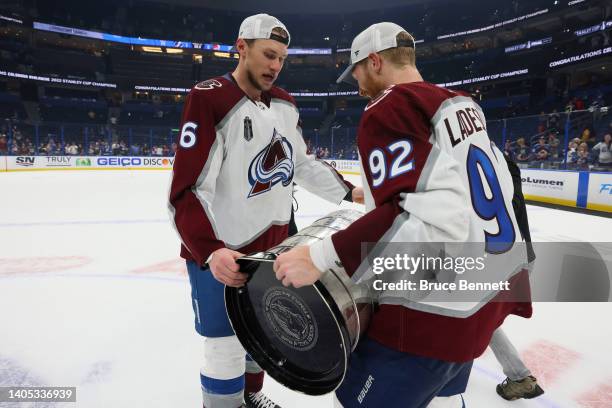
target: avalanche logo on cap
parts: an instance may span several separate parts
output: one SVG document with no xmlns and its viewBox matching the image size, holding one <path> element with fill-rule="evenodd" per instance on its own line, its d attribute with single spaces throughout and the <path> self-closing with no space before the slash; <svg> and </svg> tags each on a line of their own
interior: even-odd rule
<svg viewBox="0 0 612 408">
<path fill-rule="evenodd" d="M 252 161 L 249 167 L 249 182 L 252 187 L 247 198 L 248 198 L 270 191 L 272 187 L 280 182 L 285 187 L 291 184 L 294 174 L 294 162 L 291 160 L 293 149 L 289 141 L 274 129 L 271 141 L 264 149 L 260 151 Z"/>
</svg>

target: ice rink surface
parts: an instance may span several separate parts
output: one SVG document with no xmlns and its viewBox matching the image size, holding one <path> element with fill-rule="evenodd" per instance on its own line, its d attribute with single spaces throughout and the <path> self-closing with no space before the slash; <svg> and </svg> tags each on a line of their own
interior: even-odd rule
<svg viewBox="0 0 612 408">
<path fill-rule="evenodd" d="M 0 407 L 167 408 L 200 408 L 199 374 L 201 343 L 194 330 L 188 283 L 184 265 L 178 257 L 179 241 L 168 221 L 166 201 L 170 171 L 88 171 L 78 172 L 47 172 L 0 173 L 0 385 L 77 386 L 77 403 L 52 404 L 40 403 L 0 403 Z M 489 350 L 475 362 L 465 399 L 468 407 L 486 408 L 495 407 L 612 407 L 612 305 L 608 303 L 536 303 L 532 320 L 509 317 L 503 327 L 547 392 L 542 397 L 529 401 L 504 402 L 495 392 L 495 385 L 505 378 Z M 612 219 L 528 206 L 533 241 L 611 241 Z M 266 378 L 264 390 L 284 408 L 324 408 L 332 406 L 331 396 L 309 397 L 295 393 Z M 336 208 L 304 191 L 298 191 L 297 227 L 303 227 Z"/>
</svg>

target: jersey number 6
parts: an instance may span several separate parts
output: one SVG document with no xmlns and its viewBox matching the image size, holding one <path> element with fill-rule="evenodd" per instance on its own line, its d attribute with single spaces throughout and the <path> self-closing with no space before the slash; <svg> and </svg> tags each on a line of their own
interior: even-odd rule
<svg viewBox="0 0 612 408">
<path fill-rule="evenodd" d="M 186 148 L 190 148 L 194 146 L 196 142 L 196 130 L 198 126 L 195 122 L 186 122 L 181 129 L 181 133 L 179 142 L 181 147 Z"/>
</svg>

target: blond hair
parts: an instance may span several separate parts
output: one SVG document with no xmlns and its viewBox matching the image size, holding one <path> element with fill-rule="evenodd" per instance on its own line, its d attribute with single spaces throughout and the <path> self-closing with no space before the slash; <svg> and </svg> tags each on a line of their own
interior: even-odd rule
<svg viewBox="0 0 612 408">
<path fill-rule="evenodd" d="M 402 68 L 406 66 L 416 66 L 416 58 L 414 46 L 410 47 L 402 46 L 381 51 L 379 54 L 397 68 Z M 398 42 L 410 42 L 414 45 L 414 37 L 408 32 L 403 31 L 397 34 L 396 38 Z"/>
</svg>

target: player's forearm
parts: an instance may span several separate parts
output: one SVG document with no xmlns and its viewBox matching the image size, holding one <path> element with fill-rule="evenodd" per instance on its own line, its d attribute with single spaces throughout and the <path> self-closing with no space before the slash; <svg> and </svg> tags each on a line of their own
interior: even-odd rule
<svg viewBox="0 0 612 408">
<path fill-rule="evenodd" d="M 317 269 L 324 271 L 344 268 L 349 277 L 353 275 L 365 257 L 363 244 L 379 242 L 392 226 L 395 220 L 402 212 L 397 203 L 397 199 L 386 203 L 369 212 L 345 229 L 312 245 L 310 249 L 311 258 Z"/>
<path fill-rule="evenodd" d="M 224 243 L 216 237 L 212 223 L 202 205 L 192 191 L 187 191 L 179 198 L 170 200 L 170 210 L 172 218 L 178 234 L 182 242 L 199 265 L 203 265 L 206 261 L 211 253 L 218 249 L 226 247 Z"/>
<path fill-rule="evenodd" d="M 354 188 L 353 184 L 347 181 L 337 172 L 330 166 L 324 162 L 318 160 L 306 158 L 296 163 L 295 174 L 295 180 L 298 185 L 326 200 L 338 205 L 343 200 L 350 196 L 350 192 Z"/>
</svg>

